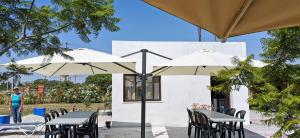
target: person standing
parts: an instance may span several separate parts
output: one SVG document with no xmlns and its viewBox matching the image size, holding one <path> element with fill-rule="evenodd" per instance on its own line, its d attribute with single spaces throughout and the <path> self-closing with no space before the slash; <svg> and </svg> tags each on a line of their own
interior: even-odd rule
<svg viewBox="0 0 300 138">
<path fill-rule="evenodd" d="M 19 88 L 18 87 L 14 87 L 14 91 L 11 95 L 10 99 L 9 100 L 9 111 L 11 111 L 13 116 L 13 119 L 14 123 L 21 123 L 22 121 L 22 115 L 23 109 L 24 99 L 22 95 L 19 91 Z"/>
</svg>

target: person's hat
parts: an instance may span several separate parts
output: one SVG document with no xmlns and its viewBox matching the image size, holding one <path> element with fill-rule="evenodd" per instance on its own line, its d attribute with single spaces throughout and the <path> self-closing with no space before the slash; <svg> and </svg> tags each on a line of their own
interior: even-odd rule
<svg viewBox="0 0 300 138">
<path fill-rule="evenodd" d="M 15 87 L 12 89 L 16 90 L 20 88 L 19 87 Z"/>
</svg>

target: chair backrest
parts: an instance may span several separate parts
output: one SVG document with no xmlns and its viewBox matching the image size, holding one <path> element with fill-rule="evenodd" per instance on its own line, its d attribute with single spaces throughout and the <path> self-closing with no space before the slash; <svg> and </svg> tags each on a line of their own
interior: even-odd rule
<svg viewBox="0 0 300 138">
<path fill-rule="evenodd" d="M 209 128 L 210 126 L 210 122 L 207 116 L 204 114 L 200 112 L 196 111 L 194 111 L 195 122 L 199 125 L 203 126 L 201 127 L 205 127 Z"/>
<path fill-rule="evenodd" d="M 234 116 L 236 111 L 236 109 L 234 108 L 230 108 L 224 113 L 231 116 Z"/>
<path fill-rule="evenodd" d="M 187 111 L 189 116 L 189 120 L 191 123 L 195 123 L 195 121 L 191 110 L 187 108 Z"/>
<path fill-rule="evenodd" d="M 241 110 L 237 112 L 235 116 L 237 118 L 244 119 L 246 112 L 245 110 Z M 243 122 L 240 122 L 240 127 L 243 127 Z M 237 122 L 235 122 L 234 125 L 235 128 L 237 126 Z"/>
<path fill-rule="evenodd" d="M 54 110 L 50 110 L 50 113 L 53 120 L 54 118 L 59 117 L 59 113 L 58 112 Z"/>
<path fill-rule="evenodd" d="M 45 123 L 49 122 L 51 120 L 51 116 L 50 115 L 46 113 L 45 115 L 44 113 L 44 117 Z M 50 132 L 51 130 L 50 131 L 50 127 L 51 126 L 47 125 L 45 127 L 45 132 Z"/>
<path fill-rule="evenodd" d="M 93 125 L 98 129 L 98 119 L 99 111 L 95 112 Z"/>
<path fill-rule="evenodd" d="M 241 110 L 237 112 L 235 116 L 235 117 L 239 118 L 244 119 L 246 112 L 245 110 Z"/>
<path fill-rule="evenodd" d="M 95 123 L 97 126 L 98 128 L 98 121 L 99 109 L 95 112 Z"/>
<path fill-rule="evenodd" d="M 200 123 L 204 124 L 204 125 L 209 127 L 210 126 L 210 122 L 207 116 L 203 113 L 199 112 L 201 114 L 202 120 L 201 119 L 202 122 Z"/>
<path fill-rule="evenodd" d="M 64 108 L 60 108 L 61 114 L 64 115 L 68 113 L 68 111 Z"/>
<path fill-rule="evenodd" d="M 92 130 L 93 128 L 94 130 L 94 126 L 95 126 L 98 115 L 96 112 L 94 112 L 89 119 L 88 124 L 88 128 L 91 132 Z"/>
</svg>

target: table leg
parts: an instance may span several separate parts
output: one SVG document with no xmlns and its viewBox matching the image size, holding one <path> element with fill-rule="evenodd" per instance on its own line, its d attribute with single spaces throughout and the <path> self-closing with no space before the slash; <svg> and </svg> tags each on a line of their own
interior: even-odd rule
<svg viewBox="0 0 300 138">
<path fill-rule="evenodd" d="M 221 138 L 225 138 L 225 136 L 223 132 L 223 123 L 222 122 L 218 122 L 219 130 L 220 131 L 219 134 L 220 132 L 219 137 Z"/>
<path fill-rule="evenodd" d="M 77 138 L 76 131 L 76 125 L 73 125 L 73 138 Z"/>
</svg>

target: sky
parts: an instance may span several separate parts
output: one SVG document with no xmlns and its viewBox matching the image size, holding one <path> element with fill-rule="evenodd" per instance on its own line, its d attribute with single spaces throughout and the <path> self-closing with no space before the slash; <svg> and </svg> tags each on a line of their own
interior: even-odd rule
<svg viewBox="0 0 300 138">
<path fill-rule="evenodd" d="M 81 41 L 78 35 L 74 32 L 65 33 L 59 35 L 62 43 L 68 43 L 68 48 L 79 48 L 83 47 L 92 49 L 104 52 L 111 53 L 111 44 L 113 40 L 141 41 L 198 41 L 198 35 L 197 28 L 191 24 L 158 9 L 149 5 L 141 0 L 115 0 L 114 5 L 116 11 L 115 16 L 121 18 L 119 25 L 120 29 L 118 32 L 110 32 L 104 29 L 96 39 L 94 36 L 89 37 L 93 40 L 89 43 L 85 43 Z M 247 50 L 247 55 L 255 54 L 255 59 L 260 59 L 259 54 L 262 50 L 260 39 L 267 36 L 266 32 L 261 32 L 235 37 L 228 39 L 229 42 L 246 42 Z M 214 41 L 214 37 L 208 32 L 202 32 L 202 41 Z M 37 75 L 32 75 L 21 78 L 24 81 L 30 81 L 39 78 L 43 78 L 43 76 Z M 0 63 L 4 63 L 9 62 L 9 58 L 5 57 L 0 57 Z M 16 57 L 17 60 L 37 56 L 33 54 L 23 57 Z M 76 79 L 83 82 L 85 77 L 86 76 L 81 76 Z M 38 4 L 43 4 L 44 0 L 38 1 L 37 0 Z M 59 77 L 51 78 L 52 79 L 56 79 Z"/>
</svg>

